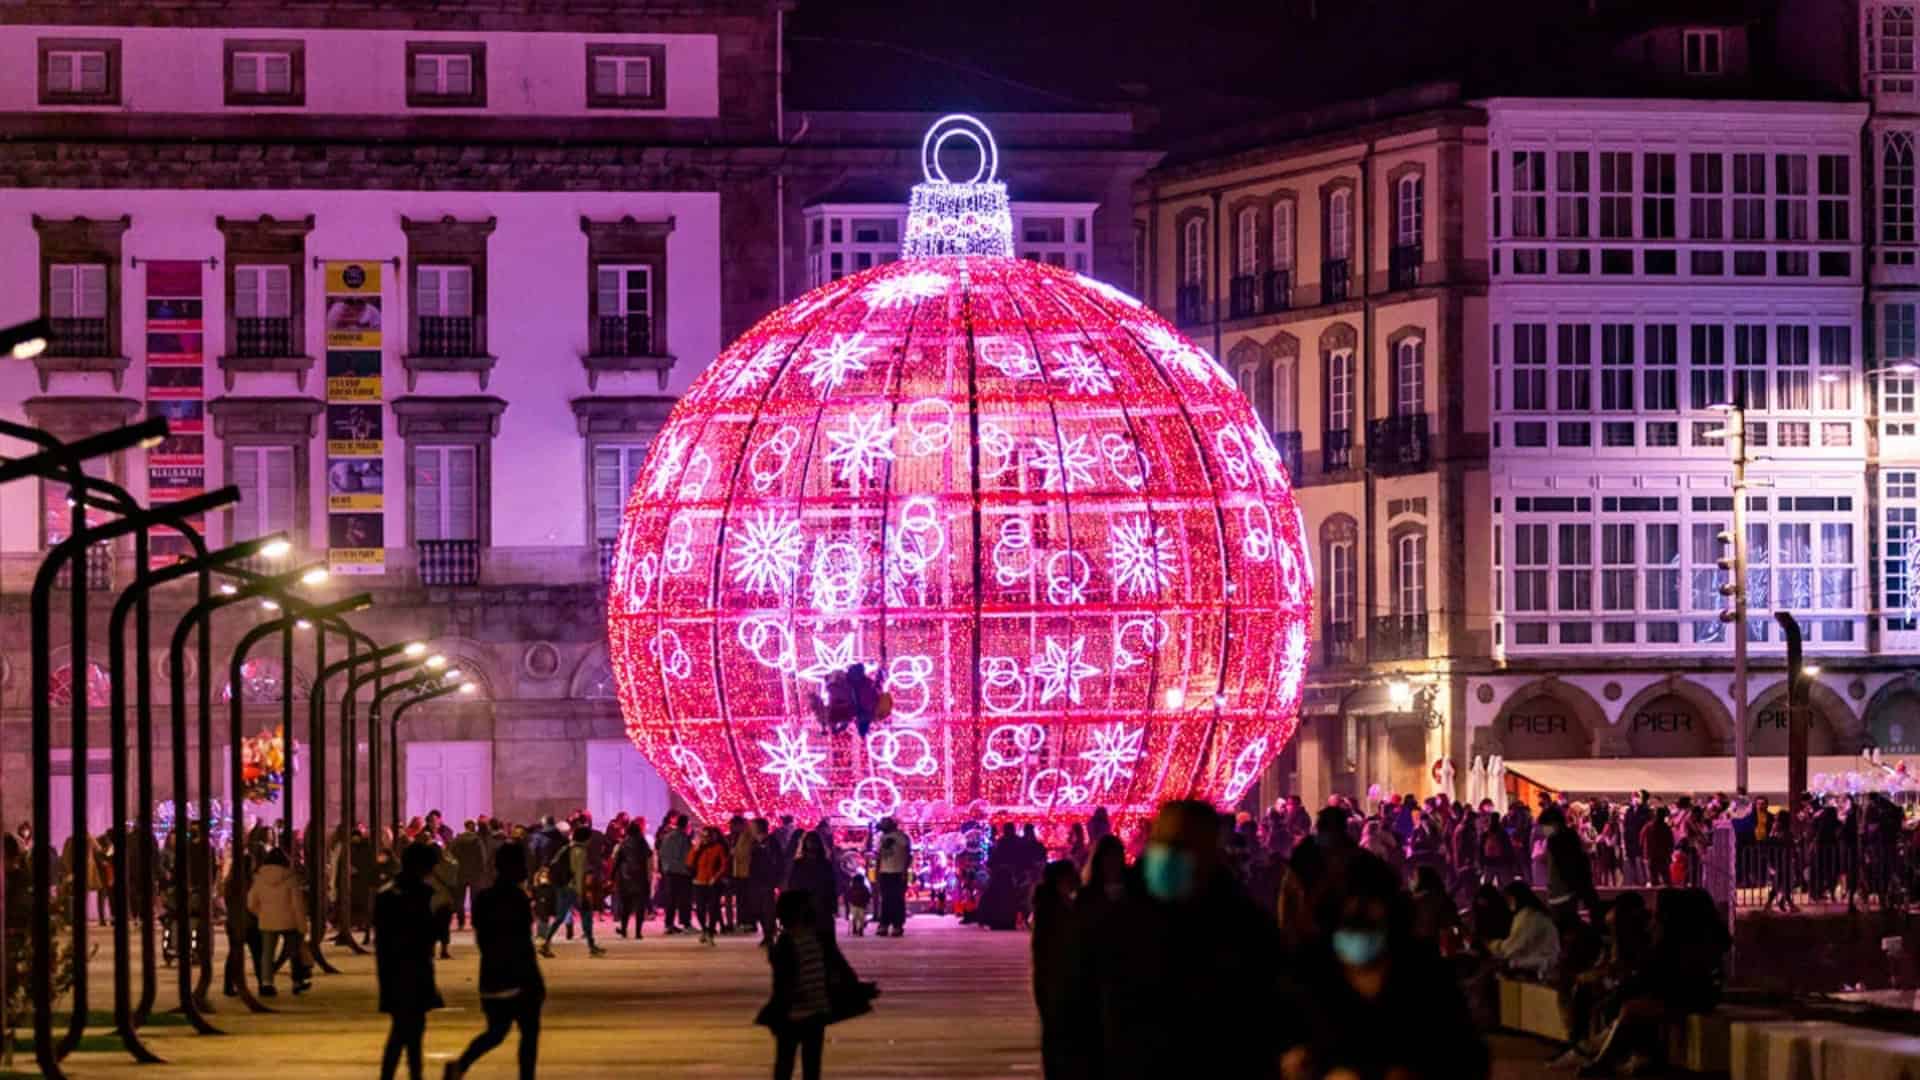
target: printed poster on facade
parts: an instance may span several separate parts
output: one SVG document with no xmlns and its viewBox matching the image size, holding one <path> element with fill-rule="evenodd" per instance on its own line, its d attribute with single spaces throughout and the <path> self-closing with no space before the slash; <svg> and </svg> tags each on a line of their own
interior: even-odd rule
<svg viewBox="0 0 1920 1080">
<path fill-rule="evenodd" d="M 187 260 L 146 261 L 146 394 L 148 414 L 166 418 L 171 435 L 147 454 L 149 502 L 160 505 L 203 493 L 206 480 L 202 262 Z M 185 535 L 163 527 L 152 534 L 149 545 L 152 566 L 165 566 L 194 553 Z M 204 517 L 194 517 L 187 523 L 204 533 Z"/>
<path fill-rule="evenodd" d="M 326 436 L 329 561 L 333 573 L 376 574 L 384 572 L 384 415 L 382 373 L 383 319 L 380 264 L 372 261 L 331 261 L 325 266 Z"/>
</svg>

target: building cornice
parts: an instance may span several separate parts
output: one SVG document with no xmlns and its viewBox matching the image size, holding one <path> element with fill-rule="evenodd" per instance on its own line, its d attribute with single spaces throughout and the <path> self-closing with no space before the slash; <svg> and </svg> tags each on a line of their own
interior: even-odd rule
<svg viewBox="0 0 1920 1080">
<path fill-rule="evenodd" d="M 275 3 L 246 0 L 233 4 L 215 0 L 175 0 L 162 4 L 45 0 L 0 4 L 0 25 L 42 25 L 68 27 L 103 27 L 404 30 L 479 32 L 587 32 L 628 34 L 658 32 L 715 32 L 714 19 L 766 20 L 770 28 L 776 0 L 545 0 L 537 6 L 518 0 L 462 0 L 446 3 L 368 0 L 285 0 Z"/>
</svg>

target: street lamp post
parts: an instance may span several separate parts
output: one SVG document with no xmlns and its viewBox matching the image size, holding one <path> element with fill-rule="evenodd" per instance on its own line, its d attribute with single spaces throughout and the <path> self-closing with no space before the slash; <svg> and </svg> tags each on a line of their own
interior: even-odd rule
<svg viewBox="0 0 1920 1080">
<path fill-rule="evenodd" d="M 457 692 L 469 696 L 477 692 L 479 688 L 475 682 L 468 680 L 428 689 L 424 692 L 402 702 L 396 707 L 391 720 L 388 745 L 390 750 L 389 768 L 391 812 L 394 829 L 397 835 L 400 823 L 400 783 L 398 741 L 401 720 L 407 711 L 416 706 Z"/>
<path fill-rule="evenodd" d="M 375 685 L 374 700 L 376 704 L 383 691 L 379 685 L 384 679 L 424 666 L 436 674 L 445 666 L 445 658 L 437 654 L 429 656 L 409 654 L 406 658 L 363 674 L 350 676 L 341 703 L 343 752 L 347 765 L 343 779 L 343 807 L 347 820 L 351 820 L 357 797 L 357 738 L 355 700 L 360 688 L 370 682 Z M 376 718 L 368 723 L 370 792 L 368 801 L 370 840 L 376 836 L 379 828 L 377 791 L 378 773 Z M 351 884 L 350 866 L 343 877 Z M 393 839 L 397 847 L 398 833 Z"/>
<path fill-rule="evenodd" d="M 1738 406 L 1726 406 L 1719 409 L 1726 415 L 1725 437 L 1731 459 L 1733 500 L 1731 537 L 1730 558 L 1721 558 L 1720 566 L 1731 571 L 1731 580 L 1722 584 L 1721 592 L 1732 600 L 1732 608 L 1719 613 L 1721 621 L 1732 625 L 1734 674 L 1732 690 L 1734 722 L 1735 787 L 1738 794 L 1746 796 L 1749 786 L 1748 673 L 1747 488 L 1746 469 L 1748 464 L 1744 409 Z"/>
<path fill-rule="evenodd" d="M 399 762 L 397 742 L 389 738 L 383 750 L 381 723 L 385 701 L 394 695 L 424 689 L 437 682 L 456 687 L 462 683 L 460 670 L 442 668 L 421 673 L 410 679 L 376 691 L 370 704 L 368 718 L 368 734 L 370 749 L 370 819 L 377 824 L 379 817 L 379 798 L 381 776 L 380 761 L 386 758 L 388 777 L 396 779 Z M 400 808 L 397 780 L 390 787 L 394 797 L 390 800 L 389 821 L 396 843 L 400 832 Z"/>
</svg>

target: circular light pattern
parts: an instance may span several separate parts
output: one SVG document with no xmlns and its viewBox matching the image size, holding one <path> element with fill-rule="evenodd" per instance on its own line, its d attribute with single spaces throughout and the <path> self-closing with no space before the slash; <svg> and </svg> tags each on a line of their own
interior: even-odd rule
<svg viewBox="0 0 1920 1080">
<path fill-rule="evenodd" d="M 948 826 L 980 813 L 1064 821 L 1105 805 L 1117 818 L 1139 817 L 1170 796 L 1236 800 L 1294 733 L 1307 658 L 1311 576 L 1301 517 L 1279 454 L 1224 370 L 1161 319 L 1119 291 L 1049 265 L 997 256 L 945 255 L 904 259 L 825 286 L 769 316 L 723 353 L 680 402 L 656 439 L 626 507 L 609 600 L 610 650 L 630 737 L 688 802 L 709 820 L 741 811 L 866 821 L 892 813 L 916 829 Z M 823 723 L 831 688 L 855 662 L 880 679 L 893 707 L 865 733 Z"/>
</svg>

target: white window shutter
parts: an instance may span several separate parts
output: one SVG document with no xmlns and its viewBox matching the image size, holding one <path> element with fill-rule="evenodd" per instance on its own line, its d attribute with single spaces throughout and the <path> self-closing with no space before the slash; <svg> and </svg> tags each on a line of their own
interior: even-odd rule
<svg viewBox="0 0 1920 1080">
<path fill-rule="evenodd" d="M 262 495 L 258 466 L 257 448 L 243 446 L 234 448 L 232 455 L 233 472 L 228 481 L 239 489 L 241 497 L 234 510 L 235 540 L 247 540 L 259 535 L 259 508 Z"/>
<path fill-rule="evenodd" d="M 263 317 L 286 318 L 290 313 L 290 268 L 283 266 L 273 266 L 262 269 L 263 284 L 261 313 Z"/>
<path fill-rule="evenodd" d="M 602 57 L 595 60 L 594 82 L 596 94 L 611 96 L 617 95 L 619 75 L 617 60 Z"/>
<path fill-rule="evenodd" d="M 266 476 L 263 486 L 264 532 L 270 533 L 278 531 L 293 532 L 296 513 L 295 500 L 295 483 L 292 448 L 288 447 L 270 447 L 263 451 Z"/>
<path fill-rule="evenodd" d="M 440 509 L 443 491 L 441 449 L 432 447 L 417 447 L 414 452 L 413 467 L 413 508 L 416 540 L 437 540 L 442 538 Z"/>
<path fill-rule="evenodd" d="M 446 451 L 447 468 L 446 475 L 448 539 L 473 539 L 476 535 L 477 483 L 476 450 L 472 447 L 448 447 Z"/>
<path fill-rule="evenodd" d="M 251 267 L 238 267 L 235 273 L 235 292 L 234 297 L 235 317 L 245 319 L 259 317 L 261 313 L 258 269 Z"/>
<path fill-rule="evenodd" d="M 77 89 L 84 92 L 95 93 L 104 92 L 107 84 L 106 55 L 100 53 L 85 53 L 80 55 Z"/>
<path fill-rule="evenodd" d="M 472 88 L 471 77 L 471 59 L 463 57 L 448 57 L 444 61 L 446 75 L 445 79 L 446 87 L 445 92 L 451 96 L 463 96 L 471 93 Z"/>
<path fill-rule="evenodd" d="M 267 93 L 282 94 L 290 91 L 290 57 L 283 54 L 275 54 L 267 57 L 264 62 L 264 77 L 262 90 Z"/>
<path fill-rule="evenodd" d="M 472 273 L 470 268 L 462 267 L 449 267 L 442 271 L 446 284 L 446 302 L 444 314 L 456 317 L 466 317 L 472 315 Z"/>
<path fill-rule="evenodd" d="M 432 95 L 438 91 L 437 82 L 438 64 L 436 58 L 429 56 L 416 56 L 414 64 L 414 86 L 416 93 Z"/>
<path fill-rule="evenodd" d="M 258 62 L 255 56 L 242 54 L 234 56 L 234 67 L 233 76 L 235 90 L 248 93 L 255 92 L 258 86 Z"/>
<path fill-rule="evenodd" d="M 107 267 L 95 264 L 78 267 L 78 278 L 80 285 L 78 292 L 78 315 L 83 318 L 96 319 L 105 318 L 107 314 Z"/>
<path fill-rule="evenodd" d="M 50 317 L 58 319 L 76 318 L 78 305 L 77 289 L 79 268 L 70 266 L 55 266 L 50 269 L 49 282 L 49 303 Z"/>
<path fill-rule="evenodd" d="M 650 268 L 642 266 L 631 268 L 626 272 L 627 284 L 627 292 L 626 313 L 630 315 L 644 314 L 651 316 L 651 299 Z"/>
<path fill-rule="evenodd" d="M 54 93 L 71 93 L 74 89 L 74 58 L 72 54 L 62 54 L 57 53 L 48 55 L 48 90 Z"/>
<path fill-rule="evenodd" d="M 442 271 L 438 268 L 423 267 L 418 270 L 416 293 L 416 314 L 423 317 L 434 317 L 442 314 L 440 303 L 440 283 Z"/>
<path fill-rule="evenodd" d="M 597 307 L 600 317 L 615 317 L 625 314 L 623 291 L 621 287 L 622 273 L 616 268 L 603 268 L 598 269 L 596 275 Z"/>
</svg>

